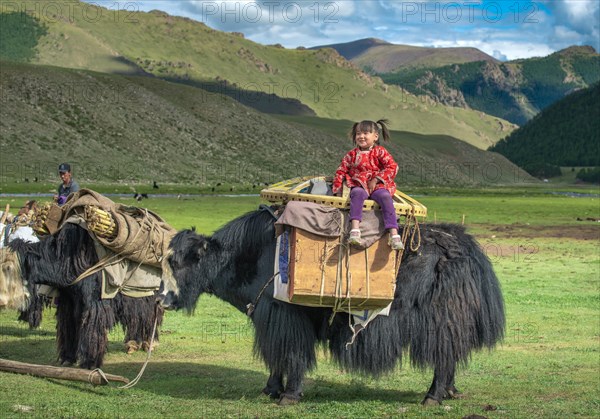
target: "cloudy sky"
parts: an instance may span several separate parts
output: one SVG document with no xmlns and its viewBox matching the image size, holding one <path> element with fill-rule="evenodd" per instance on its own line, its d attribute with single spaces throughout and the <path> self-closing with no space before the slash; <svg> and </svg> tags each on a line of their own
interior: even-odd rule
<svg viewBox="0 0 600 419">
<path fill-rule="evenodd" d="M 397 0 L 257 0 L 152 0 L 120 2 L 99 0 L 89 2 L 114 8 L 116 3 L 124 9 L 146 11 L 158 9 L 173 15 L 184 16 L 200 21 L 217 30 L 241 32 L 249 39 L 262 44 L 278 43 L 288 48 L 305 47 L 347 42 L 368 37 L 378 38 L 392 43 L 432 47 L 450 47 L 467 46 L 477 48 L 501 60 L 543 56 L 572 45 L 590 45 L 600 51 L 600 0 L 541 0 L 537 1 L 519 0 L 470 0 L 460 1 L 438 0 L 403 1 Z"/>
</svg>

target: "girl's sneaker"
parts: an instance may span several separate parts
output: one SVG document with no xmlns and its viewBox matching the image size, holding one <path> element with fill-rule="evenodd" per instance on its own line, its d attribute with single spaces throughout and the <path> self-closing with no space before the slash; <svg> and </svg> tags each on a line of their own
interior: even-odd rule
<svg viewBox="0 0 600 419">
<path fill-rule="evenodd" d="M 397 235 L 390 235 L 388 243 L 392 249 L 393 250 L 403 250 L 404 246 L 402 242 L 401 236 L 396 234 Z"/>
<path fill-rule="evenodd" d="M 361 233 L 359 229 L 352 229 L 349 234 L 348 243 L 352 245 L 360 245 L 361 243 Z"/>
</svg>

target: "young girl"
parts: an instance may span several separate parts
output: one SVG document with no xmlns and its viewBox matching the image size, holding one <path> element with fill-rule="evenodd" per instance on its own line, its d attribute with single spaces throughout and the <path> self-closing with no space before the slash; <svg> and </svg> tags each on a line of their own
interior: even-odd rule
<svg viewBox="0 0 600 419">
<path fill-rule="evenodd" d="M 397 250 L 403 249 L 402 240 L 398 233 L 398 226 L 392 197 L 396 190 L 394 179 L 397 173 L 398 167 L 393 158 L 387 150 L 379 144 L 379 128 L 380 126 L 385 141 L 389 140 L 388 121 L 383 119 L 376 122 L 364 120 L 353 125 L 350 136 L 356 147 L 346 154 L 336 172 L 332 186 L 332 190 L 335 195 L 341 195 L 344 180 L 351 189 L 350 196 L 350 213 L 351 229 L 349 237 L 349 244 L 361 244 L 361 232 L 359 227 L 362 219 L 362 210 L 365 199 L 369 198 L 378 203 L 382 211 L 385 229 L 390 231 L 389 243 L 392 249 Z"/>
</svg>

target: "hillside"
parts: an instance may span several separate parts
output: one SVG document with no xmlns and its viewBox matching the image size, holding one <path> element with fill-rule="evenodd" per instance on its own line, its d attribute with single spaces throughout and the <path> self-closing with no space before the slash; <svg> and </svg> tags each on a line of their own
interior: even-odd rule
<svg viewBox="0 0 600 419">
<path fill-rule="evenodd" d="M 345 135 L 352 124 L 348 121 L 334 121 L 311 117 L 273 117 L 244 106 L 231 98 L 194 87 L 165 81 L 152 77 L 115 75 L 56 67 L 0 62 L 0 90 L 3 96 L 3 105 L 0 110 L 2 189 L 26 178 L 56 182 L 56 164 L 62 161 L 72 161 L 76 178 L 84 185 L 88 182 L 150 183 L 155 181 L 188 185 L 198 191 L 224 184 L 246 189 L 296 176 L 333 173 L 343 155 L 352 146 Z M 451 137 L 418 135 L 413 133 L 393 132 L 393 141 L 387 146 L 402 168 L 397 182 L 415 185 L 452 185 L 506 184 L 532 180 L 501 155 L 484 151 Z"/>
<path fill-rule="evenodd" d="M 425 68 L 429 69 L 454 64 L 459 64 L 477 61 L 499 62 L 496 59 L 475 48 L 462 47 L 450 48 L 435 48 L 393 44 L 385 41 L 373 38 L 368 38 L 350 42 L 312 47 L 311 49 L 330 48 L 335 50 L 341 55 L 355 64 L 362 69 L 373 74 L 381 74 Z"/>
<path fill-rule="evenodd" d="M 57 1 L 52 4 L 58 15 L 44 18 L 35 13 L 24 15 L 7 7 L 2 9 L 3 26 L 14 29 L 4 30 L 0 56 L 32 63 L 91 70 L 114 74 L 144 74 L 225 94 L 263 112 L 318 116 L 322 118 L 351 120 L 389 118 L 392 122 L 392 128 L 425 134 L 446 134 L 485 149 L 510 132 L 515 126 L 501 119 L 468 109 L 452 108 L 419 98 L 396 86 L 387 86 L 379 78 L 369 76 L 331 49 L 324 50 L 286 49 L 276 46 L 264 46 L 245 39 L 241 34 L 216 31 L 199 22 L 169 15 L 160 11 L 138 12 L 115 11 L 76 1 Z M 23 0 L 21 9 L 34 10 L 38 2 Z"/>
<path fill-rule="evenodd" d="M 465 108 L 472 108 L 507 120 L 520 126 L 551 104 L 577 89 L 584 88 L 600 80 L 600 55 L 591 47 L 571 47 L 542 58 L 523 59 L 504 63 L 485 61 L 449 65 L 441 67 L 402 71 L 397 73 L 379 74 L 386 83 L 398 85 L 414 94 L 427 96 L 438 103 Z"/>
<path fill-rule="evenodd" d="M 525 125 L 517 130 L 490 149 L 503 155 L 518 165 L 531 171 L 545 165 L 578 167 L 579 166 L 600 166 L 600 82 L 590 87 L 573 93 L 550 106 L 539 114 Z"/>
</svg>

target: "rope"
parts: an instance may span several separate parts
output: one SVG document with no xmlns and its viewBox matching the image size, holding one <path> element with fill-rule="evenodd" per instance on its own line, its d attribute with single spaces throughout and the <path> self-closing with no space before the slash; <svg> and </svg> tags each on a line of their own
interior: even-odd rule
<svg viewBox="0 0 600 419">
<path fill-rule="evenodd" d="M 109 383 L 109 381 L 105 374 L 100 368 L 96 368 L 90 372 L 88 376 L 88 380 L 90 384 L 95 385 L 93 381 L 93 378 L 95 373 L 99 375 L 100 375 L 101 379 L 107 384 Z"/>
<path fill-rule="evenodd" d="M 276 277 L 281 272 L 277 272 L 266 282 L 259 293 L 255 299 L 253 303 L 250 303 L 246 305 L 246 310 L 247 308 L 246 314 L 250 317 L 251 317 L 262 295 L 268 286 Z"/>
<path fill-rule="evenodd" d="M 352 284 L 352 274 L 350 270 L 350 264 L 349 266 L 350 256 L 350 247 L 348 247 L 348 249 L 346 257 L 346 273 L 347 271 L 346 280 L 346 298 L 348 302 L 348 313 L 351 313 L 351 306 Z"/>
<path fill-rule="evenodd" d="M 117 388 L 121 389 L 128 389 L 134 387 L 140 380 L 147 366 L 150 359 L 153 348 L 154 339 L 158 321 L 158 314 L 159 306 L 157 302 L 155 312 L 155 320 L 152 332 L 151 338 L 150 345 L 148 349 L 147 356 L 143 366 L 138 374 L 131 382 Z"/>
<path fill-rule="evenodd" d="M 327 238 L 325 238 L 325 244 L 323 248 L 323 254 L 321 258 L 320 264 L 321 274 L 321 280 L 319 296 L 319 304 L 322 305 L 323 303 L 324 292 L 325 284 L 325 267 L 327 259 L 328 253 Z"/>
<path fill-rule="evenodd" d="M 370 279 L 369 272 L 370 274 L 369 265 L 368 249 L 364 249 L 365 261 L 366 284 L 367 297 L 363 301 L 363 302 L 358 305 L 358 307 L 362 307 L 370 298 Z"/>
<path fill-rule="evenodd" d="M 395 278 L 397 279 L 403 255 L 404 251 L 408 247 L 411 251 L 416 252 L 420 248 L 421 242 L 421 236 L 419 223 L 415 215 L 415 210 L 414 205 L 410 204 L 412 209 L 405 215 L 405 225 L 402 232 L 401 238 L 403 245 L 403 249 L 397 251 L 395 267 Z M 411 234 L 411 224 L 413 225 Z M 410 236 L 410 242 L 409 239 L 409 234 Z"/>
<path fill-rule="evenodd" d="M 159 306 L 157 303 L 155 311 L 155 319 L 152 332 L 150 344 L 147 354 L 146 359 L 141 369 L 135 378 L 130 382 L 116 388 L 123 389 L 128 389 L 134 387 L 140 380 L 147 366 L 150 359 L 153 348 L 154 339 L 158 321 L 158 314 Z M 95 368 L 97 369 L 92 370 L 88 376 L 88 380 L 90 384 L 94 385 L 93 380 L 94 374 L 100 375 L 101 379 L 105 381 L 106 385 L 110 383 L 104 372 L 99 368 Z"/>
<path fill-rule="evenodd" d="M 68 286 L 72 286 L 78 283 L 85 278 L 102 270 L 106 266 L 113 263 L 117 263 L 126 258 L 127 258 L 125 250 L 106 257 L 97 262 L 97 263 L 84 271 L 72 282 Z M 149 227 L 150 231 L 159 230 L 153 217 L 149 217 L 148 211 L 147 209 L 143 209 L 145 217 L 142 220 L 142 225 L 140 225 L 134 237 L 129 241 L 134 242 L 143 229 L 142 226 L 144 224 Z M 151 234 L 146 246 L 137 251 L 136 253 L 141 254 L 145 253 L 147 250 L 152 249 L 154 254 L 158 255 L 152 239 L 155 235 Z M 140 261 L 137 267 L 131 272 L 130 278 L 133 274 L 144 262 Z M 164 241 L 164 231 L 158 231 L 159 235 L 161 233 Z"/>
<path fill-rule="evenodd" d="M 328 323 L 330 327 L 337 312 L 340 311 L 341 302 L 340 301 L 341 296 L 342 276 L 342 261 L 344 261 L 344 255 L 345 253 L 348 257 L 345 258 L 346 262 L 346 268 L 348 268 L 349 254 L 349 246 L 343 243 L 340 235 L 340 241 L 338 255 L 338 261 L 336 269 L 336 280 L 334 292 L 334 300 L 332 308 L 332 314 L 329 319 Z M 348 269 L 347 274 L 348 276 Z"/>
<path fill-rule="evenodd" d="M 421 242 L 421 237 L 420 226 L 417 219 L 414 214 L 414 206 L 413 208 L 411 217 L 414 224 L 412 231 L 410 245 L 410 250 L 414 252 L 415 252 L 420 248 Z M 415 242 L 415 238 L 416 236 L 416 240 Z"/>
<path fill-rule="evenodd" d="M 72 282 L 67 286 L 72 286 L 78 283 L 85 278 L 91 275 L 100 271 L 105 267 L 110 264 L 119 262 L 126 258 L 120 252 L 119 254 L 115 254 L 105 257 L 100 260 L 94 265 L 87 269 L 83 272 Z"/>
<path fill-rule="evenodd" d="M 348 257 L 346 258 L 347 262 L 349 258 L 349 248 L 347 244 L 344 244 L 343 239 L 344 235 L 345 215 L 343 211 L 340 211 L 340 220 L 338 225 L 340 233 L 338 238 L 339 242 L 338 255 L 338 262 L 336 268 L 336 281 L 334 301 L 332 309 L 332 314 L 329 319 L 328 324 L 331 326 L 336 314 L 339 310 L 338 290 L 341 286 L 341 282 L 342 264 L 344 253 L 348 253 Z M 323 289 L 323 284 L 321 288 L 320 302 L 322 305 Z M 324 281 L 324 275 L 325 273 L 323 268 L 322 273 L 322 281 Z"/>
</svg>

